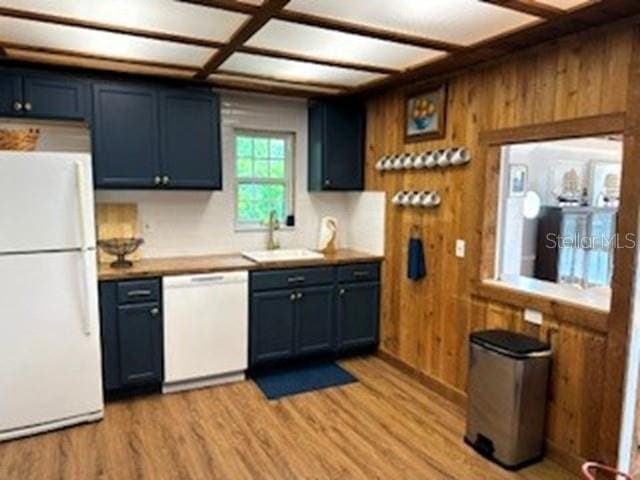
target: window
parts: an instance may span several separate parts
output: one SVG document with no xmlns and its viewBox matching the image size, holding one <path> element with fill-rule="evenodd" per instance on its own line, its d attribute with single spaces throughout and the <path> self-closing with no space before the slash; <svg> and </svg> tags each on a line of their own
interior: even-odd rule
<svg viewBox="0 0 640 480">
<path fill-rule="evenodd" d="M 293 148 L 294 138 L 293 134 L 258 131 L 236 130 L 234 142 L 235 148 L 236 198 L 236 225 L 240 228 L 251 228 L 262 227 L 272 210 L 276 211 L 278 220 L 284 225 L 287 216 L 293 214 Z"/>
<path fill-rule="evenodd" d="M 606 136 L 516 144 L 503 147 L 501 164 L 500 227 L 499 244 L 497 250 L 498 279 L 506 281 L 519 277 L 526 277 L 584 288 L 609 286 L 612 278 L 614 253 L 618 240 L 616 236 L 616 220 L 620 191 L 622 148 L 621 137 Z"/>
</svg>

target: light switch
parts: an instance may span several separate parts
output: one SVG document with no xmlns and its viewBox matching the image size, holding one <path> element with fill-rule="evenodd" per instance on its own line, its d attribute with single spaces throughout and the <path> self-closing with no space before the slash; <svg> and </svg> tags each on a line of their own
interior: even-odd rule
<svg viewBox="0 0 640 480">
<path fill-rule="evenodd" d="M 466 243 L 465 241 L 461 239 L 457 239 L 455 245 L 455 251 L 456 257 L 460 258 L 464 258 L 465 256 Z"/>
<path fill-rule="evenodd" d="M 524 320 L 530 323 L 537 325 L 542 325 L 543 321 L 543 316 L 542 312 L 533 309 L 529 309 L 527 308 L 524 312 Z"/>
</svg>

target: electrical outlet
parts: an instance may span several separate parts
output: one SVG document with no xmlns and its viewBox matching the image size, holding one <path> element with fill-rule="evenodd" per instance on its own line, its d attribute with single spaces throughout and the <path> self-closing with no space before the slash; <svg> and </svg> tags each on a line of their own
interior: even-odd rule
<svg viewBox="0 0 640 480">
<path fill-rule="evenodd" d="M 543 321 L 543 314 L 539 311 L 533 309 L 529 309 L 527 308 L 524 312 L 524 320 L 530 323 L 537 325 L 542 325 Z"/>
<path fill-rule="evenodd" d="M 465 241 L 461 239 L 457 239 L 455 245 L 455 253 L 456 257 L 461 258 L 465 258 L 466 243 Z"/>
</svg>

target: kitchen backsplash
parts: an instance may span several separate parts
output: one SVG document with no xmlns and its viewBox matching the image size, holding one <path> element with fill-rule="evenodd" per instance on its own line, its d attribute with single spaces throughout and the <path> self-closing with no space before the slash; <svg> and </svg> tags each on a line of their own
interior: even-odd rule
<svg viewBox="0 0 640 480">
<path fill-rule="evenodd" d="M 145 241 L 140 253 L 144 257 L 153 257 L 234 252 L 249 249 L 263 249 L 266 241 L 266 231 L 236 231 L 234 219 L 234 160 L 232 154 L 233 132 L 235 128 L 289 132 L 295 133 L 295 227 L 282 229 L 277 234 L 282 247 L 315 247 L 318 240 L 320 219 L 327 214 L 338 220 L 338 246 L 358 249 L 380 254 L 384 253 L 385 192 L 338 192 L 308 193 L 307 188 L 307 109 L 305 100 L 292 99 L 250 94 L 222 93 L 223 190 L 215 192 L 189 191 L 96 191 L 96 202 L 100 204 L 123 203 L 137 205 L 139 230 Z M 90 138 L 88 130 L 81 126 L 50 123 L 39 123 L 40 134 L 37 149 L 45 151 L 90 151 Z M 18 123 L 0 125 L 1 129 Z"/>
</svg>

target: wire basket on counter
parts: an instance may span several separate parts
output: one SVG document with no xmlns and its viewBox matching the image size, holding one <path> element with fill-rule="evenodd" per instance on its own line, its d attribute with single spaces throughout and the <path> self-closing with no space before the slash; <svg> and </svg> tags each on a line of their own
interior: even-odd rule
<svg viewBox="0 0 640 480">
<path fill-rule="evenodd" d="M 0 129 L 0 150 L 23 151 L 34 151 L 39 137 L 40 131 L 37 129 L 30 128 L 28 129 Z"/>
</svg>

